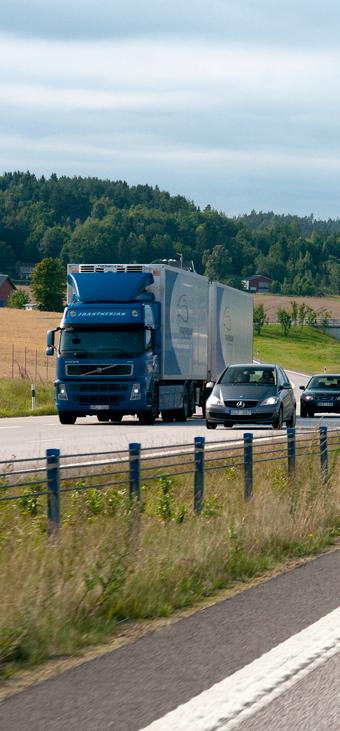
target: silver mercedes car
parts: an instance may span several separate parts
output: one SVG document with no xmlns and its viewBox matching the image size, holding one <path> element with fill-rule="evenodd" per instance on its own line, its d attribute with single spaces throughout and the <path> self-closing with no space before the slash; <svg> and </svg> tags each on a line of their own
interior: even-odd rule
<svg viewBox="0 0 340 731">
<path fill-rule="evenodd" d="M 224 370 L 214 385 L 211 393 L 206 402 L 206 425 L 208 429 L 215 429 L 219 423 L 231 428 L 234 424 L 269 424 L 275 429 L 281 429 L 284 421 L 288 427 L 293 427 L 296 422 L 296 403 L 293 388 L 284 370 L 276 364 L 245 364 L 231 365 Z"/>
</svg>

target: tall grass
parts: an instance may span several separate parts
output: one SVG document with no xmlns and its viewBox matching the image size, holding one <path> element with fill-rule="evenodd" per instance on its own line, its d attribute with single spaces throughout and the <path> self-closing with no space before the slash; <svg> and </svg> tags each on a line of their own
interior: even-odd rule
<svg viewBox="0 0 340 731">
<path fill-rule="evenodd" d="M 31 388 L 31 384 L 29 380 L 23 379 L 0 379 L 0 417 L 27 416 L 52 414 L 56 413 L 54 403 L 54 389 L 53 384 L 45 382 L 38 382 L 35 387 L 36 393 L 36 406 L 32 410 Z"/>
<path fill-rule="evenodd" d="M 142 512 L 129 500 L 125 490 L 103 492 L 92 488 L 87 492 L 74 491 L 64 499 L 61 538 L 59 542 L 49 543 L 46 533 L 45 507 L 41 498 L 13 503 L 0 503 L 0 667 L 5 676 L 18 664 L 39 662 L 49 657 L 78 652 L 82 647 L 107 640 L 120 621 L 167 616 L 177 609 L 190 606 L 236 581 L 262 574 L 290 557 L 310 554 L 331 543 L 340 531 L 340 479 L 334 468 L 327 485 L 320 483 L 319 464 L 301 459 L 295 481 L 289 481 L 281 462 L 256 466 L 254 498 L 244 504 L 242 476 L 236 468 L 230 467 L 207 477 L 203 514 L 198 518 L 192 513 L 192 477 L 159 478 L 143 489 L 143 507 Z"/>
</svg>

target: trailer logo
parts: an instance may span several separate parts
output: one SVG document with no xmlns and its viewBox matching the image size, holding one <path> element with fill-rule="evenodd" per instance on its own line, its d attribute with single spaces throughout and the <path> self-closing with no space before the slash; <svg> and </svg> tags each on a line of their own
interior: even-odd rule
<svg viewBox="0 0 340 731">
<path fill-rule="evenodd" d="M 178 331 L 180 335 L 183 339 L 191 339 L 192 335 L 193 329 L 189 324 L 189 317 L 190 313 L 187 295 L 185 294 L 181 294 L 177 301 L 177 319 Z"/>
<path fill-rule="evenodd" d="M 229 305 L 226 305 L 223 311 L 222 320 L 223 336 L 225 341 L 232 342 L 234 341 L 234 337 L 232 334 L 232 320 Z"/>
</svg>

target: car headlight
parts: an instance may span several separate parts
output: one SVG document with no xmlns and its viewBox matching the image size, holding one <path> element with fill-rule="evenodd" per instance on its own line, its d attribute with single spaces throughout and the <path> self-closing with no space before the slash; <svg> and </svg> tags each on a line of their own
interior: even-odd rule
<svg viewBox="0 0 340 731">
<path fill-rule="evenodd" d="M 278 401 L 278 397 L 272 396 L 271 396 L 267 398 L 260 404 L 265 406 L 270 405 L 275 405 Z"/>
<path fill-rule="evenodd" d="M 221 398 L 221 395 L 212 394 L 208 397 L 207 402 L 207 406 L 218 405 L 224 406 L 224 402 Z"/>
<path fill-rule="evenodd" d="M 304 395 L 305 400 L 314 400 L 314 396 L 310 395 Z"/>
<path fill-rule="evenodd" d="M 59 400 L 68 400 L 68 397 L 66 387 L 64 383 L 59 383 L 57 387 L 57 393 Z"/>
<path fill-rule="evenodd" d="M 130 400 L 136 400 L 141 398 L 141 388 L 139 383 L 134 383 L 132 386 L 130 398 Z"/>
</svg>

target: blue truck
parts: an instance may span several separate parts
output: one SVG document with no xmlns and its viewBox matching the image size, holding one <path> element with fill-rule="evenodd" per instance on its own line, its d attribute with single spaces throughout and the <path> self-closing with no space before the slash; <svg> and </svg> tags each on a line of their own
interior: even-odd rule
<svg viewBox="0 0 340 731">
<path fill-rule="evenodd" d="M 47 355 L 57 354 L 57 371 L 55 385 L 56 406 L 61 424 L 74 424 L 79 416 L 94 415 L 101 421 L 120 422 L 124 415 L 137 415 L 141 424 L 153 424 L 160 413 L 164 421 L 184 421 L 194 413 L 197 405 L 204 409 L 207 382 L 216 378 L 227 362 L 246 362 L 252 358 L 252 296 L 217 283 L 209 283 L 207 278 L 191 271 L 166 264 L 68 264 L 68 301 L 59 327 L 47 333 Z M 55 345 L 57 332 L 60 337 Z"/>
</svg>

